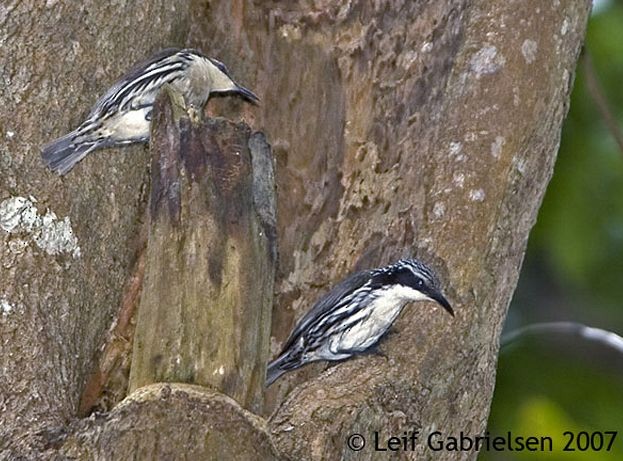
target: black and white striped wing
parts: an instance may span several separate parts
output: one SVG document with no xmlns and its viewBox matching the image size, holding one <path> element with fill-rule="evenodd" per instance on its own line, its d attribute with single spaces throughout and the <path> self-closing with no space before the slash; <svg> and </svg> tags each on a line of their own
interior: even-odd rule
<svg viewBox="0 0 623 461">
<path fill-rule="evenodd" d="M 365 287 L 370 280 L 372 271 L 368 270 L 353 274 L 338 284 L 328 293 L 315 303 L 315 305 L 304 315 L 298 323 L 283 347 L 283 352 L 287 351 L 292 345 L 298 341 L 301 335 L 310 336 L 318 336 L 324 328 L 329 328 L 342 317 L 348 316 L 348 307 L 356 297 L 362 296 L 367 290 Z"/>
<path fill-rule="evenodd" d="M 136 109 L 153 104 L 158 89 L 166 83 L 170 83 L 183 76 L 193 58 L 189 52 L 173 48 L 169 48 L 158 53 L 145 62 L 138 64 L 116 83 L 97 101 L 90 114 L 89 119 L 95 116 L 104 118 L 121 110 L 128 108 Z"/>
</svg>

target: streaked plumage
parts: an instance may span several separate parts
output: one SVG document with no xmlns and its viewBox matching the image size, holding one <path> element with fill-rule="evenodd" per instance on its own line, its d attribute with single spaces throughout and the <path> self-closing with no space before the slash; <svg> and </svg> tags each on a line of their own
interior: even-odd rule
<svg viewBox="0 0 623 461">
<path fill-rule="evenodd" d="M 437 302 L 453 315 L 451 306 L 441 293 L 439 281 L 435 275 L 425 264 L 413 259 L 403 259 L 393 264 L 377 269 L 363 271 L 353 274 L 338 284 L 315 304 L 298 322 L 285 344 L 278 358 L 268 365 L 266 385 L 270 385 L 285 372 L 298 368 L 308 363 L 321 360 L 333 361 L 346 359 L 373 349 L 391 326 L 406 304 L 410 302 L 428 300 Z"/>
<path fill-rule="evenodd" d="M 75 130 L 43 147 L 42 152 L 43 161 L 53 170 L 64 176 L 78 162 L 94 149 L 148 141 L 153 104 L 158 93 L 162 86 L 168 83 L 183 94 L 188 105 L 201 109 L 207 101 L 211 93 L 234 93 L 253 103 L 259 100 L 253 92 L 237 84 L 231 77 L 228 70 L 221 62 L 203 55 L 198 51 L 187 49 L 167 49 L 157 54 L 147 61 L 138 65 L 111 87 L 95 104 L 85 121 Z"/>
</svg>

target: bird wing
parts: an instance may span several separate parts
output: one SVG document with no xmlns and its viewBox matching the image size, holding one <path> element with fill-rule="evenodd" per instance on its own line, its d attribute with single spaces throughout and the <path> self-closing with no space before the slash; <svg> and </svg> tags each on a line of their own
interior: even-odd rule
<svg viewBox="0 0 623 461">
<path fill-rule="evenodd" d="M 95 104 L 89 115 L 89 119 L 96 115 L 100 116 L 115 112 L 136 98 L 139 94 L 146 94 L 148 101 L 134 101 L 133 107 L 139 107 L 153 103 L 155 96 L 153 89 L 173 80 L 181 75 L 188 65 L 188 61 L 184 59 L 176 59 L 175 55 L 181 51 L 176 48 L 169 48 L 159 52 L 146 61 L 136 65 L 107 91 Z"/>
<path fill-rule="evenodd" d="M 340 300 L 346 298 L 351 294 L 366 284 L 370 279 L 372 270 L 365 270 L 353 274 L 342 281 L 315 303 L 313 307 L 300 319 L 282 349 L 282 353 L 289 349 L 298 340 L 302 333 L 308 331 L 312 325 L 318 321 L 320 317 L 325 316 L 340 306 Z"/>
</svg>

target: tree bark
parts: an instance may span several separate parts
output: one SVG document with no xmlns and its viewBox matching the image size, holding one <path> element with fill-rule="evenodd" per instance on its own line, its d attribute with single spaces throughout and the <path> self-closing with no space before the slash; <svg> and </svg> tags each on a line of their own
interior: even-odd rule
<svg viewBox="0 0 623 461">
<path fill-rule="evenodd" d="M 76 459 L 80 460 L 101 459 L 121 460 L 130 459 L 162 460 L 174 459 L 247 461 L 251 459 L 268 460 L 277 459 L 266 426 L 266 421 L 242 408 L 235 400 L 201 386 L 182 384 L 152 384 L 134 392 L 111 412 L 91 418 L 74 421 L 65 432 L 50 438 L 48 444 L 50 457 L 61 455 L 61 459 Z"/>
<path fill-rule="evenodd" d="M 39 155 L 42 145 L 80 125 L 97 99 L 129 66 L 171 43 L 181 43 L 188 32 L 189 12 L 185 1 L 158 0 L 144 4 L 129 2 L 111 8 L 100 2 L 43 2 L 7 0 L 0 7 L 0 205 L 0 273 L 0 459 L 37 459 L 44 440 L 40 432 L 46 428 L 63 426 L 76 415 L 82 390 L 122 298 L 122 289 L 136 259 L 137 235 L 143 214 L 148 166 L 146 150 L 141 146 L 96 152 L 76 167 L 68 177 L 60 178 L 46 169 Z"/>
<path fill-rule="evenodd" d="M 255 90 L 263 99 L 260 108 L 247 107 L 228 98 L 210 102 L 209 112 L 234 118 L 241 112 L 252 128 L 268 134 L 276 159 L 279 264 L 272 321 L 271 353 L 276 353 L 295 322 L 321 294 L 352 270 L 380 265 L 405 255 L 422 258 L 436 268 L 458 316 L 452 321 L 427 305 L 407 308 L 395 324 L 398 332 L 381 345 L 386 357 L 363 356 L 329 368 L 321 363 L 284 376 L 266 393 L 265 423 L 219 394 L 191 395 L 193 416 L 213 428 L 234 414 L 237 419 L 231 430 L 251 435 L 230 451 L 245 453 L 256 442 L 267 459 L 276 455 L 292 459 L 374 459 L 386 455 L 375 451 L 370 438 L 378 430 L 381 439 L 415 429 L 421 432 L 416 450 L 399 453 L 404 458 L 474 459 L 477 453 L 431 452 L 424 443 L 429 432 L 480 434 L 485 428 L 494 384 L 499 336 L 520 268 L 528 236 L 551 174 L 589 9 L 588 0 L 562 2 L 454 1 L 263 3 L 239 1 L 192 2 L 189 11 L 179 3 L 186 43 L 226 62 L 239 81 Z M 80 391 L 132 267 L 132 240 L 141 212 L 140 185 L 145 183 L 145 153 L 95 153 L 62 181 L 43 171 L 36 150 L 43 140 L 41 114 L 49 115 L 57 94 L 67 94 L 72 86 L 82 95 L 69 106 L 85 108 L 113 77 L 86 84 L 81 75 L 97 67 L 86 56 L 70 65 L 71 55 L 63 54 L 65 74 L 58 69 L 60 40 L 47 45 L 22 23 L 24 15 L 0 17 L 48 54 L 15 53 L 15 64 L 3 67 L 5 85 L 0 94 L 10 102 L 3 109 L 0 201 L 36 196 L 40 215 L 48 205 L 61 219 L 68 215 L 82 255 L 76 259 L 70 237 L 61 242 L 64 253 L 51 255 L 40 245 L 43 223 L 31 232 L 27 219 L 35 205 L 10 203 L 7 209 L 27 212 L 20 225 L 0 232 L 3 242 L 0 301 L 3 308 L 0 325 L 3 344 L 0 446 L 7 454 L 47 449 L 49 455 L 76 453 L 78 440 L 82 459 L 106 458 L 101 443 L 121 443 L 133 454 L 131 441 L 150 436 L 154 454 L 183 453 L 190 446 L 171 435 L 197 426 L 184 417 L 188 392 L 169 385 L 173 399 L 162 399 L 162 387 L 139 388 L 100 422 L 95 417 L 75 422 L 58 432 L 75 413 Z M 104 11 L 94 39 L 76 23 L 78 50 L 100 40 L 108 45 L 97 54 L 120 71 L 146 51 L 116 45 L 134 42 L 133 27 L 117 38 Z M 153 44 L 175 39 L 172 26 L 154 27 L 157 10 L 147 10 Z M 58 134 L 80 121 L 78 115 L 44 121 Z M 349 451 L 345 441 L 353 433 L 363 434 L 369 444 L 360 452 Z M 141 432 L 123 432 L 130 418 L 158 422 Z M 42 35 L 59 22 L 49 13 L 42 12 Z M 59 75 L 52 82 L 20 76 L 20 67 L 35 75 Z M 218 442 L 209 441 L 211 453 L 218 453 Z M 160 422 L 163 405 L 170 416 Z M 5 122 L 7 113 L 20 124 Z M 162 15 L 176 25 L 175 15 Z"/>
</svg>

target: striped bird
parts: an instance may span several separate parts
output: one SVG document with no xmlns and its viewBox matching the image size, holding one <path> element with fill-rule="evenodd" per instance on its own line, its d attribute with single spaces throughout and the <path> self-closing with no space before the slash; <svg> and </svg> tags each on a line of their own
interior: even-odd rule
<svg viewBox="0 0 623 461">
<path fill-rule="evenodd" d="M 324 360 L 329 361 L 340 361 L 373 350 L 389 329 L 407 303 L 418 301 L 435 301 L 454 316 L 452 308 L 441 292 L 439 280 L 433 272 L 422 262 L 412 259 L 404 259 L 384 267 L 355 273 L 341 282 L 322 298 L 299 320 L 278 357 L 268 365 L 266 386 L 270 385 L 284 373 L 298 368 L 308 363 Z"/>
<path fill-rule="evenodd" d="M 253 92 L 237 84 L 233 79 L 224 64 L 197 51 L 189 49 L 180 50 L 171 48 L 162 51 L 147 61 L 138 65 L 111 87 L 95 104 L 85 121 L 75 130 L 43 147 L 42 158 L 49 168 L 61 175 L 66 174 L 77 163 L 93 150 L 106 147 L 148 142 L 149 138 L 152 108 L 159 91 L 164 84 L 169 84 L 183 94 L 188 105 L 192 108 L 201 110 L 207 101 L 211 93 L 230 93 L 237 94 L 251 103 L 256 103 L 260 100 Z"/>
</svg>

